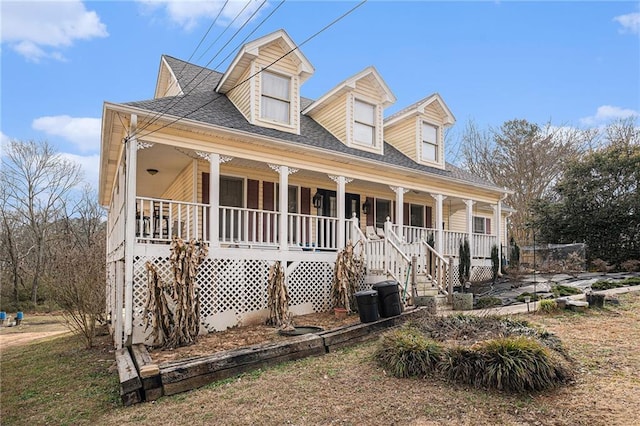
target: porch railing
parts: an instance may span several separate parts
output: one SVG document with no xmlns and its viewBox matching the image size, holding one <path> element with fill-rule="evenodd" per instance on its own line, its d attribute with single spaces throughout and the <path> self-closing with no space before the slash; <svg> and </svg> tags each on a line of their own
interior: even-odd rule
<svg viewBox="0 0 640 426">
<path fill-rule="evenodd" d="M 197 239 L 208 240 L 209 228 L 208 219 L 209 205 L 197 203 L 142 197 L 136 197 L 136 236 L 139 241 L 169 241 L 174 235 L 186 240 Z"/>
<path fill-rule="evenodd" d="M 444 256 L 458 256 L 460 243 L 466 238 L 468 238 L 468 233 L 464 232 L 443 231 L 443 247 L 438 251 Z"/>
<path fill-rule="evenodd" d="M 436 229 L 411 226 L 403 225 L 400 235 L 405 242 L 410 243 L 420 243 L 421 239 L 427 241 L 430 234 L 435 236 L 435 234 L 437 231 Z"/>
<path fill-rule="evenodd" d="M 302 248 L 304 250 L 314 250 L 318 249 L 325 250 L 332 250 L 337 249 L 337 232 L 339 224 L 338 218 L 292 213 L 288 214 L 288 238 L 290 247 Z"/>
<path fill-rule="evenodd" d="M 472 254 L 474 257 L 491 258 L 491 249 L 494 244 L 497 244 L 497 237 L 492 235 L 478 234 L 473 234 L 473 239 Z"/>
</svg>

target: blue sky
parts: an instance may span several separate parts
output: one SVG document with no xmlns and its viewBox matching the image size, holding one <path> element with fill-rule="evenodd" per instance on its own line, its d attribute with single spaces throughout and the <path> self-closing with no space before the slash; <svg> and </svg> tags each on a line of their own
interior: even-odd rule
<svg viewBox="0 0 640 426">
<path fill-rule="evenodd" d="M 481 127 L 498 126 L 508 119 L 521 118 L 541 124 L 586 128 L 602 126 L 613 119 L 640 115 L 640 11 L 639 2 L 547 2 L 485 2 L 379 1 L 371 0 L 301 48 L 317 71 L 302 87 L 302 96 L 317 98 L 343 80 L 373 64 L 397 97 L 397 102 L 386 110 L 386 116 L 432 93 L 439 92 L 458 120 L 452 134 L 453 143 L 470 118 Z M 225 1 L 180 1 L 158 0 L 136 1 L 1 1 L 1 96 L 0 135 L 3 144 L 11 138 L 49 140 L 63 153 L 82 164 L 89 182 L 96 184 L 100 138 L 100 122 L 103 101 L 122 102 L 152 98 L 161 53 L 188 60 Z M 251 40 L 283 27 L 298 44 L 358 3 L 330 1 L 317 2 L 288 0 L 252 35 Z M 216 58 L 212 59 L 263 0 L 253 1 L 230 28 L 222 33 L 246 3 L 231 0 L 191 61 L 202 66 L 210 62 L 223 72 L 230 60 L 220 63 L 281 2 L 269 0 Z"/>
</svg>

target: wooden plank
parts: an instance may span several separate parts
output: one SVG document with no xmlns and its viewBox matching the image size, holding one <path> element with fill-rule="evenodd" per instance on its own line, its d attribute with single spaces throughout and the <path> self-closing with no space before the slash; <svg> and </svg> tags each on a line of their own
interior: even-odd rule
<svg viewBox="0 0 640 426">
<path fill-rule="evenodd" d="M 120 381 L 121 395 L 123 395 L 136 391 L 142 387 L 142 384 L 132 359 L 127 348 L 121 348 L 116 351 L 116 360 Z"/>
<path fill-rule="evenodd" d="M 217 381 L 260 368 L 307 357 L 323 355 L 325 351 L 323 346 L 306 350 L 284 354 L 270 358 L 262 359 L 253 363 L 237 365 L 232 367 L 208 372 L 198 375 L 186 375 L 180 381 L 175 375 L 169 380 L 165 380 L 165 376 L 162 374 L 164 394 L 171 395 L 191 390 L 208 384 Z"/>
<path fill-rule="evenodd" d="M 146 348 L 143 344 L 131 345 L 130 351 L 132 358 L 140 376 L 142 384 L 142 389 L 141 396 L 144 401 L 153 401 L 163 396 L 162 382 L 158 365 L 153 362 Z"/>
<path fill-rule="evenodd" d="M 141 395 L 140 390 L 135 390 L 137 391 L 130 392 L 123 394 L 121 394 L 121 399 L 124 406 L 129 406 L 142 402 L 142 398 Z"/>
<path fill-rule="evenodd" d="M 257 345 L 220 352 L 207 357 L 161 364 L 160 369 L 163 385 L 184 380 L 190 377 L 203 375 L 215 371 L 227 369 L 247 364 L 257 364 L 263 360 L 285 356 L 289 354 L 308 351 L 321 353 L 325 351 L 322 339 L 316 335 L 310 334 L 295 337 L 283 343 L 279 342 Z"/>
</svg>

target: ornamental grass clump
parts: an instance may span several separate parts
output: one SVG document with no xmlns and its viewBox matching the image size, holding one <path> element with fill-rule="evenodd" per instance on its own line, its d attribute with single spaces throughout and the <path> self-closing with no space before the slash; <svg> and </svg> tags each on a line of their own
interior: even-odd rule
<svg viewBox="0 0 640 426">
<path fill-rule="evenodd" d="M 539 302 L 539 310 L 544 313 L 552 313 L 558 311 L 558 305 L 556 301 L 552 299 L 546 299 Z"/>
<path fill-rule="evenodd" d="M 375 355 L 376 358 L 383 368 L 394 376 L 399 378 L 417 376 L 424 376 L 434 371 L 441 357 L 442 349 L 437 343 L 425 337 L 419 330 L 409 327 L 404 327 L 390 332 L 383 335 Z"/>
<path fill-rule="evenodd" d="M 555 387 L 570 380 L 572 374 L 558 356 L 552 356 L 548 349 L 535 340 L 524 337 L 506 337 L 485 342 L 476 349 L 482 356 L 483 369 L 476 380 L 475 385 L 509 391 L 519 392 L 530 391 L 537 391 Z"/>
<path fill-rule="evenodd" d="M 459 383 L 477 386 L 481 379 L 481 373 L 484 367 L 484 362 L 481 353 L 473 349 L 462 346 L 454 346 L 445 351 L 442 355 L 441 360 L 438 365 L 438 370 L 449 380 Z"/>
</svg>

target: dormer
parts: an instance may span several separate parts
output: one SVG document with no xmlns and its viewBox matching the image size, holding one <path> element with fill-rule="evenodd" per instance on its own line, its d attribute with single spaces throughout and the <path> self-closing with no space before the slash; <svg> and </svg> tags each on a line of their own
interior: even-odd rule
<svg viewBox="0 0 640 426">
<path fill-rule="evenodd" d="M 219 82 L 216 91 L 226 95 L 251 124 L 272 128 L 296 134 L 300 134 L 300 86 L 314 73 L 314 68 L 285 31 L 279 30 L 243 46 Z"/>
<path fill-rule="evenodd" d="M 435 93 L 384 119 L 384 136 L 386 141 L 418 163 L 442 169 L 445 169 L 444 129 L 455 123 L 455 118 L 439 94 Z"/>
<path fill-rule="evenodd" d="M 302 113 L 311 117 L 329 131 L 347 146 L 383 155 L 383 118 L 384 108 L 394 103 L 396 99 L 392 92 L 374 67 L 369 67 L 341 83 L 307 107 Z"/>
<path fill-rule="evenodd" d="M 154 98 L 156 99 L 166 97 L 175 96 L 183 94 L 182 89 L 179 84 L 177 79 L 164 54 L 161 58 Z"/>
</svg>

